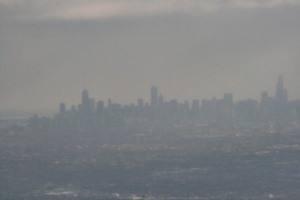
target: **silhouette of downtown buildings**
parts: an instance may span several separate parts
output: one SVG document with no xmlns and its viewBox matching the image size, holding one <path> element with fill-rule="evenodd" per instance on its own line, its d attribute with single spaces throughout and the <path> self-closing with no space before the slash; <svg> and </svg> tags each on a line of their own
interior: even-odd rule
<svg viewBox="0 0 300 200">
<path fill-rule="evenodd" d="M 283 84 L 283 77 L 279 75 L 274 98 L 270 97 L 266 91 L 262 92 L 260 102 L 251 99 L 243 100 L 236 102 L 233 101 L 233 94 L 229 93 L 225 93 L 223 99 L 212 98 L 211 100 L 202 99 L 201 103 L 196 99 L 192 101 L 191 106 L 187 100 L 180 104 L 176 99 L 168 101 L 164 101 L 163 95 L 158 93 L 158 88 L 154 86 L 150 88 L 150 105 L 142 99 L 137 99 L 137 104 L 126 105 L 114 104 L 110 98 L 105 106 L 103 100 L 96 103 L 94 98 L 90 98 L 87 90 L 82 90 L 82 101 L 77 107 L 72 105 L 70 110 L 67 110 L 65 103 L 61 103 L 59 107 L 59 113 L 55 115 L 53 120 L 48 121 L 48 125 L 54 128 L 85 128 L 90 127 L 97 128 L 105 126 L 111 127 L 142 124 L 143 123 L 166 125 L 175 124 L 195 124 L 218 125 L 235 125 L 249 123 L 271 123 L 282 124 L 293 121 L 300 122 L 300 100 L 292 101 L 288 102 L 288 93 Z M 31 123 L 38 124 L 40 119 L 36 117 L 31 119 Z"/>
</svg>

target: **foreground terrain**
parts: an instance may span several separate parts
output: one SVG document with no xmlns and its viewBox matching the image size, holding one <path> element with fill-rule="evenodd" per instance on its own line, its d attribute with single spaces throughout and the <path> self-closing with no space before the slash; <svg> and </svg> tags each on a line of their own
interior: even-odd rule
<svg viewBox="0 0 300 200">
<path fill-rule="evenodd" d="M 300 132 L 296 131 L 272 133 L 249 133 L 229 134 L 223 133 L 202 135 L 194 130 L 172 128 L 174 129 L 149 130 L 143 133 L 138 130 L 62 131 L 29 131 L 1 132 L 1 193 L 2 199 L 82 199 L 86 198 L 93 199 L 118 199 L 159 198 L 164 199 L 174 197 L 185 199 L 189 198 L 200 199 L 292 199 L 300 198 Z"/>
</svg>

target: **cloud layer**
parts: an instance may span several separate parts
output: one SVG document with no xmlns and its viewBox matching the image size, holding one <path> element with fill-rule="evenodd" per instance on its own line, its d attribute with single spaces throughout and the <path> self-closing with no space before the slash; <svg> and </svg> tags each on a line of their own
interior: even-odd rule
<svg viewBox="0 0 300 200">
<path fill-rule="evenodd" d="M 115 17 L 137 16 L 146 15 L 168 14 L 173 13 L 179 13 L 196 15 L 203 12 L 207 13 L 214 12 L 220 9 L 232 9 L 267 8 L 285 5 L 300 5 L 300 1 L 296 0 L 113 0 L 115 1 L 107 0 L 89 0 L 85 1 L 79 0 L 68 1 L 54 0 L 41 0 L 37 1 L 33 0 L 26 0 L 22 1 L 16 0 L 1 0 L 0 3 L 2 12 L 6 14 L 12 14 L 15 19 L 30 20 L 49 20 L 53 19 L 60 20 L 60 19 L 69 20 L 105 19 Z"/>
</svg>

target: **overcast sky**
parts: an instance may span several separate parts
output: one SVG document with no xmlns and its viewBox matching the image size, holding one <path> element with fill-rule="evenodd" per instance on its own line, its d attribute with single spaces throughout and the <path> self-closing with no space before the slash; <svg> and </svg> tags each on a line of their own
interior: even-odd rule
<svg viewBox="0 0 300 200">
<path fill-rule="evenodd" d="M 0 0 L 0 110 L 58 110 L 59 102 L 66 102 L 67 108 L 80 103 L 82 89 L 88 89 L 90 97 L 94 97 L 96 101 L 111 98 L 113 102 L 128 104 L 142 98 L 149 103 L 151 85 L 156 85 L 166 100 L 177 99 L 181 102 L 185 100 L 200 99 L 222 98 L 223 93 L 233 93 L 234 101 L 250 98 L 259 100 L 261 91 L 268 91 L 270 96 L 274 96 L 277 78 L 281 73 L 284 77 L 284 84 L 289 93 L 289 100 L 300 99 L 300 1 L 296 0 L 98 0 L 74 0 L 70 1 L 52 0 Z"/>
</svg>

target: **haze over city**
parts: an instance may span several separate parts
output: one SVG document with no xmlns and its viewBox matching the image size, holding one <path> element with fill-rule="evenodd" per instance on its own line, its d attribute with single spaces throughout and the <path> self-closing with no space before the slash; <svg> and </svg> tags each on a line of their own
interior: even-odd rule
<svg viewBox="0 0 300 200">
<path fill-rule="evenodd" d="M 55 1 L 28 1 L 0 0 L 0 36 L 1 52 L 0 57 L 1 103 L 0 110 L 58 110 L 58 102 L 66 102 L 70 105 L 77 104 L 83 89 L 88 89 L 91 95 L 97 99 L 105 101 L 109 98 L 114 102 L 125 104 L 136 103 L 137 98 L 142 98 L 149 102 L 149 88 L 154 85 L 158 87 L 166 100 L 175 98 L 182 103 L 183 100 L 221 98 L 225 92 L 233 93 L 234 101 L 250 98 L 259 100 L 261 91 L 267 91 L 273 97 L 276 89 L 274 84 L 281 73 L 284 77 L 284 83 L 289 92 L 289 100 L 299 99 L 300 47 L 300 1 L 285 0 L 277 1 L 196 1 L 192 0 L 178 1 L 157 0 L 145 1 L 71 1 L 67 2 Z"/>
<path fill-rule="evenodd" d="M 0 178 L 0 199 L 11 200 L 57 200 L 61 199 L 78 200 L 147 200 L 202 199 L 213 200 L 251 199 L 255 200 L 270 199 L 283 200 L 300 199 L 300 49 L 300 0 L 84 0 L 63 1 L 59 0 L 0 0 Z"/>
</svg>

